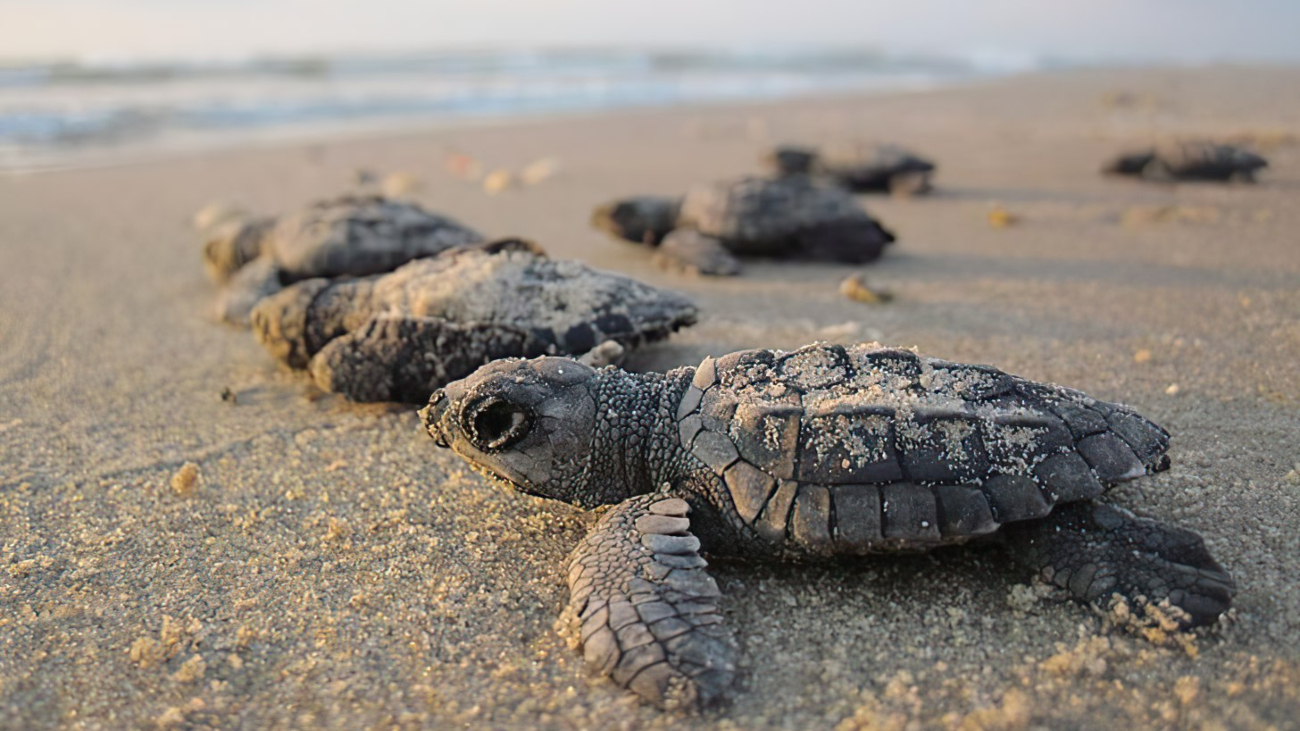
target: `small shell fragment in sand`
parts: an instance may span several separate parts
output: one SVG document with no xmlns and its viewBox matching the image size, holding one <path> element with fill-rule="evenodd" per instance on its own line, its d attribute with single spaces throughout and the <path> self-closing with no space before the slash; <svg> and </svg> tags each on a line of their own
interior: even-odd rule
<svg viewBox="0 0 1300 731">
<path fill-rule="evenodd" d="M 1180 386 L 1176 383 L 1171 384 L 1164 390 L 1167 395 L 1173 396 L 1177 395 L 1180 391 Z"/>
<path fill-rule="evenodd" d="M 171 478 L 170 483 L 172 490 L 179 495 L 184 496 L 192 495 L 198 483 L 200 473 L 197 465 L 191 462 L 186 462 Z"/>
<path fill-rule="evenodd" d="M 851 300 L 868 304 L 883 304 L 891 301 L 894 297 L 893 293 L 888 291 L 871 287 L 866 281 L 864 274 L 856 273 L 844 279 L 839 286 L 841 294 Z"/>
<path fill-rule="evenodd" d="M 552 157 L 547 157 L 535 161 L 526 166 L 519 174 L 520 181 L 526 185 L 537 185 L 556 175 L 560 169 L 559 161 Z"/>
<path fill-rule="evenodd" d="M 496 194 L 513 187 L 515 180 L 514 175 L 508 170 L 502 169 L 498 169 L 487 175 L 483 183 L 484 190 L 489 194 Z"/>
<path fill-rule="evenodd" d="M 401 198 L 419 192 L 423 186 L 422 182 L 418 176 L 408 172 L 397 172 L 386 175 L 381 184 L 381 190 L 384 196 L 391 198 Z"/>
<path fill-rule="evenodd" d="M 478 160 L 467 154 L 453 152 L 447 155 L 445 162 L 445 170 L 454 176 L 465 180 L 476 181 L 483 176 L 482 165 Z"/>
<path fill-rule="evenodd" d="M 995 204 L 987 213 L 987 219 L 988 223 L 991 227 L 1000 229 L 1009 227 L 1020 222 L 1020 217 L 1008 211 L 999 204 Z"/>
</svg>

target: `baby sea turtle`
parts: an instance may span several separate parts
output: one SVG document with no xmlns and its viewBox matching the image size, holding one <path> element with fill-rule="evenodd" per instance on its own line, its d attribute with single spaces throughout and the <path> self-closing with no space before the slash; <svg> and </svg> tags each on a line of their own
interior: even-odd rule
<svg viewBox="0 0 1300 731">
<path fill-rule="evenodd" d="M 216 309 L 219 318 L 237 324 L 247 324 L 250 311 L 259 300 L 290 283 L 314 277 L 361 276 L 390 271 L 411 260 L 434 255 L 453 247 L 484 240 L 482 235 L 445 216 L 430 213 L 411 202 L 390 200 L 380 196 L 348 196 L 315 202 L 299 212 L 280 218 L 256 217 L 234 211 L 208 215 L 198 222 L 205 235 L 204 260 L 209 275 L 224 287 Z"/>
<path fill-rule="evenodd" d="M 777 175 L 809 175 L 823 179 L 853 192 L 887 192 L 899 195 L 913 195 L 929 192 L 932 188 L 931 179 L 936 168 L 935 164 L 897 145 L 862 146 L 854 145 L 842 148 L 830 148 L 820 152 L 812 148 L 785 144 L 771 151 L 764 159 Z"/>
<path fill-rule="evenodd" d="M 294 368 L 308 368 L 318 387 L 357 401 L 400 401 L 423 404 L 434 390 L 448 382 L 463 377 L 495 358 L 561 354 L 608 358 L 613 344 L 626 348 L 661 339 L 696 321 L 696 307 L 684 297 L 617 275 L 593 270 L 576 261 L 548 259 L 538 246 L 515 238 L 453 249 L 434 257 L 415 260 L 388 274 L 347 280 L 311 279 L 298 282 L 263 300 L 251 313 L 255 336 L 276 357 Z"/>
<path fill-rule="evenodd" d="M 1257 172 L 1269 165 L 1264 158 L 1256 154 L 1233 146 L 1199 141 L 1185 141 L 1164 144 L 1145 150 L 1121 155 L 1103 168 L 1103 173 L 1109 174 L 1135 176 L 1158 182 L 1203 180 L 1216 181 L 1255 182 Z"/>
<path fill-rule="evenodd" d="M 877 259 L 895 236 L 869 216 L 852 196 L 839 189 L 817 185 L 806 176 L 796 175 L 773 180 L 747 176 L 734 181 L 696 186 L 681 198 L 645 196 L 616 201 L 597 208 L 591 223 L 623 239 L 656 247 L 658 263 L 706 275 L 735 275 L 741 268 L 737 256 L 770 256 L 862 264 Z"/>
<path fill-rule="evenodd" d="M 725 698 L 732 683 L 737 649 L 718 607 L 719 593 L 700 552 L 760 559 L 808 558 L 929 549 L 1000 535 L 1017 562 L 1084 602 L 1106 606 L 1115 594 L 1134 602 L 1166 602 L 1185 625 L 1209 624 L 1228 608 L 1235 586 L 1195 534 L 1096 500 L 1114 484 L 1167 468 L 1168 432 L 1125 407 L 1096 400 L 1080 392 L 1011 376 L 991 367 L 951 363 L 873 344 L 851 346 L 814 344 L 795 351 L 747 350 L 661 374 L 633 374 L 611 367 L 597 370 L 563 358 L 497 361 L 434 394 L 421 415 L 431 436 L 492 478 L 523 492 L 590 508 L 612 505 L 568 560 L 569 616 L 593 668 L 659 705 L 707 705 Z"/>
</svg>

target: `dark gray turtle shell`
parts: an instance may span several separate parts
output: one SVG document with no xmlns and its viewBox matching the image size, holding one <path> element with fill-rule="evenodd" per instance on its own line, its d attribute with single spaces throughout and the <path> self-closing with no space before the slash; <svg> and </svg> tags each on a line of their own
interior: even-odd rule
<svg viewBox="0 0 1300 731">
<path fill-rule="evenodd" d="M 389 400 L 420 402 L 447 382 L 464 377 L 494 358 L 558 354 L 597 357 L 591 350 L 610 340 L 627 349 L 658 340 L 696 322 L 697 310 L 688 298 L 618 275 L 592 269 L 577 261 L 548 259 L 534 244 L 519 240 L 504 240 L 447 251 L 435 257 L 418 259 L 384 275 L 333 281 L 320 278 L 301 281 L 261 301 L 252 312 L 253 333 L 271 354 L 294 368 L 309 368 L 318 387 L 362 401 Z"/>
<path fill-rule="evenodd" d="M 725 241 L 733 252 L 744 254 L 762 254 L 778 252 L 789 246 L 790 240 L 814 229 L 859 227 L 868 228 L 877 226 L 853 196 L 839 189 L 818 185 L 805 176 L 796 175 L 773 179 L 744 177 L 734 181 L 694 186 L 681 203 L 678 226 L 694 228 L 702 233 Z"/>
<path fill-rule="evenodd" d="M 1260 156 L 1233 146 L 1213 143 L 1192 141 L 1165 144 L 1155 147 L 1155 159 L 1175 177 L 1222 179 L 1239 173 L 1250 174 L 1267 166 L 1267 162 Z"/>
<path fill-rule="evenodd" d="M 268 236 L 270 253 L 281 271 L 282 281 L 291 282 L 314 277 L 363 276 L 389 271 L 411 260 L 432 256 L 449 249 L 483 240 L 484 236 L 448 217 L 428 212 L 414 203 L 387 199 L 379 196 L 344 196 L 317 202 L 298 212 L 281 218 Z"/>
<path fill-rule="evenodd" d="M 923 548 L 961 541 L 997 530 L 1002 524 L 1045 517 L 1055 504 L 1097 497 L 1110 485 L 1167 467 L 1168 432 L 1125 407 L 1098 401 L 1074 390 L 1031 382 L 985 366 L 955 364 L 873 344 L 849 347 L 817 344 L 791 352 L 753 349 L 702 362 L 677 412 L 682 444 L 722 480 L 739 516 L 758 536 L 799 552 L 849 552 Z"/>
<path fill-rule="evenodd" d="M 1180 141 L 1165 143 L 1150 149 L 1125 154 L 1108 163 L 1102 170 L 1108 174 L 1137 175 L 1156 180 L 1184 179 L 1189 180 L 1229 180 L 1235 178 L 1251 181 L 1255 173 L 1269 165 L 1264 158 L 1254 153 L 1232 146 L 1203 141 Z"/>
<path fill-rule="evenodd" d="M 696 320 L 696 306 L 684 296 L 623 276 L 590 268 L 576 260 L 551 259 L 542 254 L 521 250 L 494 252 L 470 248 L 408 263 L 390 274 L 339 284 L 332 294 L 350 300 L 348 315 L 339 322 L 345 326 L 381 313 L 440 319 L 461 324 L 502 324 L 528 329 L 542 341 L 555 344 L 552 353 L 582 354 L 607 339 L 632 347 L 650 340 L 657 340 Z"/>
<path fill-rule="evenodd" d="M 928 181 L 928 175 L 936 169 L 935 164 L 899 146 L 890 144 L 873 146 L 855 144 L 822 150 L 788 145 L 779 147 L 767 155 L 766 160 L 778 175 L 797 175 L 804 174 L 827 179 L 837 185 L 855 192 L 889 191 L 901 187 L 902 179 L 911 176 Z M 923 191 L 926 187 L 917 183 L 913 188 Z"/>
</svg>

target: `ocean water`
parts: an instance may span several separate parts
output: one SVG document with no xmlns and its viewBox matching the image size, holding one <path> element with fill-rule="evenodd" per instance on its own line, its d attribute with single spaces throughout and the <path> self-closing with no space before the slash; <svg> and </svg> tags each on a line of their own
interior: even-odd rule
<svg viewBox="0 0 1300 731">
<path fill-rule="evenodd" d="M 332 132 L 463 118 L 501 117 L 786 97 L 823 92 L 930 88 L 1025 69 L 1033 60 L 997 56 L 960 58 L 910 57 L 863 51 L 817 52 L 667 52 L 620 50 L 558 50 L 550 51 L 494 51 L 249 60 L 237 62 L 97 63 L 78 62 L 0 63 L 0 169 L 71 164 L 116 153 L 119 159 L 162 149 L 240 143 L 251 139 L 329 136 Z"/>
</svg>

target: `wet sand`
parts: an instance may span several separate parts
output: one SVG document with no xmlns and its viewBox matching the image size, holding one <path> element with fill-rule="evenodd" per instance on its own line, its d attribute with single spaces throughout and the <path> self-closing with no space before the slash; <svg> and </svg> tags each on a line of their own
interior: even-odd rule
<svg viewBox="0 0 1300 731">
<path fill-rule="evenodd" d="M 0 177 L 0 728 L 840 728 L 1300 728 L 1300 295 L 1300 70 L 1220 68 L 1034 76 L 951 90 L 728 107 L 635 112 L 186 157 L 116 168 Z M 313 391 L 305 377 L 277 367 L 246 332 L 215 324 L 189 215 L 216 197 L 272 213 L 348 187 L 358 167 L 421 177 L 420 201 L 493 235 L 528 234 L 551 251 L 691 294 L 703 307 L 700 325 L 633 357 L 631 368 L 666 369 L 739 348 L 872 339 L 1072 386 L 1133 406 L 1173 432 L 1173 470 L 1114 490 L 1116 503 L 1199 531 L 1240 585 L 1235 610 L 1214 632 L 1173 638 L 1150 626 L 1129 629 L 1033 585 L 994 548 L 803 566 L 714 564 L 744 655 L 739 693 L 731 709 L 695 718 L 658 713 L 609 683 L 588 681 L 580 658 L 553 629 L 566 595 L 560 567 L 588 524 L 576 510 L 496 490 L 423 435 L 411 408 L 353 405 Z M 644 249 L 611 241 L 586 225 L 592 205 L 624 193 L 674 193 L 693 181 L 757 169 L 757 156 L 769 143 L 864 138 L 901 142 L 940 161 L 936 196 L 863 201 L 901 240 L 873 267 L 751 262 L 740 279 L 713 282 L 659 272 Z M 1149 185 L 1100 177 L 1102 159 L 1157 133 L 1253 137 L 1274 163 L 1259 186 Z M 553 155 L 564 169 L 545 183 L 492 196 L 442 169 L 452 148 L 505 168 Z M 841 297 L 838 282 L 856 270 L 897 297 L 874 307 Z M 1020 219 L 1008 228 L 990 227 L 986 214 L 997 203 Z"/>
</svg>

